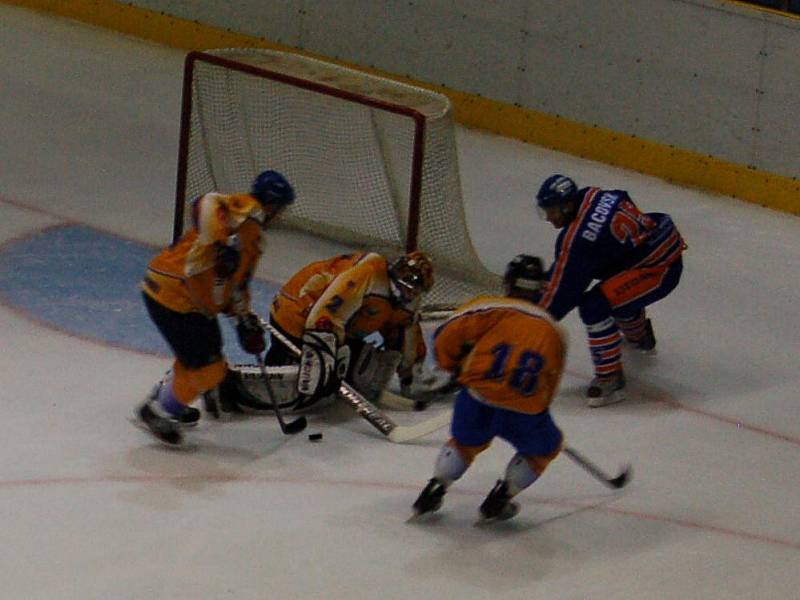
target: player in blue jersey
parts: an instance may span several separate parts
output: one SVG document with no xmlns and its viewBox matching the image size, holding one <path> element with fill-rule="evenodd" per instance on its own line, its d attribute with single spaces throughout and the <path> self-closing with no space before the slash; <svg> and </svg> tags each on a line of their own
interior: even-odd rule
<svg viewBox="0 0 800 600">
<path fill-rule="evenodd" d="M 559 321 L 576 307 L 586 328 L 595 375 L 587 391 L 589 406 L 597 407 L 624 400 L 625 379 L 621 359 L 621 349 L 623 338 L 637 349 L 649 353 L 654 353 L 656 342 L 651 322 L 646 316 L 645 307 L 667 296 L 678 284 L 682 270 L 682 253 L 686 246 L 670 216 L 663 213 L 642 213 L 624 190 L 604 190 L 594 187 L 578 188 L 571 178 L 556 173 L 543 182 L 536 196 L 537 206 L 543 218 L 560 230 L 555 247 L 555 260 L 548 272 L 548 280 L 539 303 Z"/>
</svg>

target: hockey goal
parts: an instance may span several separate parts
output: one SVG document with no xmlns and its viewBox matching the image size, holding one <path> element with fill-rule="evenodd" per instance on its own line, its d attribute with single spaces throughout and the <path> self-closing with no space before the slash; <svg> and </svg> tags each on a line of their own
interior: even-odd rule
<svg viewBox="0 0 800 600">
<path fill-rule="evenodd" d="M 246 191 L 256 174 L 267 167 L 284 173 L 296 190 L 296 201 L 280 224 L 356 247 L 390 254 L 415 249 L 427 251 L 433 258 L 438 280 L 425 305 L 451 305 L 479 293 L 499 291 L 499 278 L 482 266 L 469 237 L 463 206 L 450 101 L 441 94 L 299 55 L 259 49 L 228 49 L 189 53 L 185 60 L 182 115 L 173 239 L 179 238 L 189 218 L 186 202 L 208 191 Z"/>
</svg>

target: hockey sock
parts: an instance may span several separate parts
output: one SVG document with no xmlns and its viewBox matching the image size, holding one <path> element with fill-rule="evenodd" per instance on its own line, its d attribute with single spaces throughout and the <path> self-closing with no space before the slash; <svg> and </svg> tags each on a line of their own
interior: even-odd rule
<svg viewBox="0 0 800 600">
<path fill-rule="evenodd" d="M 645 311 L 641 310 L 638 314 L 630 317 L 615 317 L 616 322 L 623 334 L 626 340 L 634 343 L 642 339 L 646 331 L 645 326 L 646 320 Z"/>
<path fill-rule="evenodd" d="M 622 370 L 621 353 L 622 336 L 613 318 L 610 317 L 600 322 L 586 325 L 590 352 L 595 369 L 597 377 L 608 377 Z"/>
<path fill-rule="evenodd" d="M 603 294 L 600 287 L 596 286 L 586 293 L 579 306 L 580 317 L 586 328 L 590 353 L 597 377 L 609 377 L 622 369 L 621 356 L 622 335 L 612 315 L 612 310 L 608 300 Z"/>
<path fill-rule="evenodd" d="M 460 478 L 469 466 L 469 462 L 467 462 L 457 447 L 451 443 L 452 440 L 441 448 L 436 460 L 434 470 L 434 477 L 442 481 L 447 485 Z"/>
<path fill-rule="evenodd" d="M 533 469 L 528 458 L 518 453 L 512 457 L 507 466 L 505 474 L 505 480 L 508 485 L 508 494 L 512 497 L 531 485 L 538 479 L 539 473 Z"/>
<path fill-rule="evenodd" d="M 178 400 L 174 394 L 172 382 L 172 374 L 170 374 L 161 385 L 158 396 L 159 405 L 169 414 L 176 417 L 180 416 L 185 410 L 185 405 Z"/>
</svg>

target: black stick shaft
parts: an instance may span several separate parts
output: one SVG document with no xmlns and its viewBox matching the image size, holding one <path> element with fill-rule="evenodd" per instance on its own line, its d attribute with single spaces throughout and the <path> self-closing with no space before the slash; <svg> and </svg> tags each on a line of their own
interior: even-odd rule
<svg viewBox="0 0 800 600">
<path fill-rule="evenodd" d="M 269 376 L 265 369 L 263 355 L 257 355 L 258 365 L 261 372 L 262 378 L 267 390 L 274 412 L 279 423 L 281 430 L 284 434 L 293 434 L 297 433 L 305 428 L 307 422 L 305 417 L 301 417 L 289 423 L 286 423 L 283 416 L 269 380 Z"/>
<path fill-rule="evenodd" d="M 628 483 L 630 468 L 625 468 L 617 477 L 612 477 L 607 474 L 576 450 L 568 446 L 563 446 L 563 452 L 597 479 L 609 487 L 616 489 L 622 488 Z"/>
</svg>

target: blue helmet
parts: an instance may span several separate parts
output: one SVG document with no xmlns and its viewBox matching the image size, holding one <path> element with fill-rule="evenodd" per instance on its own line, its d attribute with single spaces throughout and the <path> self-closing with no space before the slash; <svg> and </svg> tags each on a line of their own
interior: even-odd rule
<svg viewBox="0 0 800 600">
<path fill-rule="evenodd" d="M 260 173 L 253 182 L 250 194 L 254 197 L 264 206 L 275 206 L 284 207 L 294 203 L 294 192 L 292 187 L 288 182 L 283 175 L 276 171 L 271 170 L 267 170 Z"/>
<path fill-rule="evenodd" d="M 536 196 L 537 206 L 543 209 L 560 206 L 578 199 L 578 189 L 574 181 L 569 177 L 559 174 L 554 174 L 546 179 L 542 184 Z"/>
</svg>

